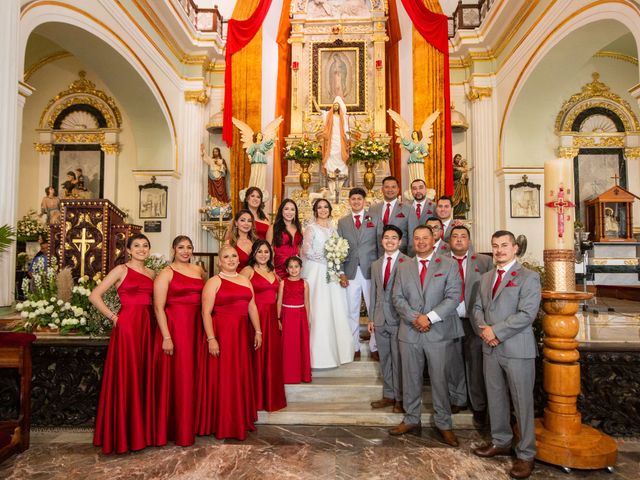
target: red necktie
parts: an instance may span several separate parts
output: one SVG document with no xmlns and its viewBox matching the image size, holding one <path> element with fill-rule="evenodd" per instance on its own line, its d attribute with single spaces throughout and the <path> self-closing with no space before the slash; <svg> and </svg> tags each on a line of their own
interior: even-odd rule
<svg viewBox="0 0 640 480">
<path fill-rule="evenodd" d="M 355 221 L 355 227 L 358 229 L 360 229 L 361 226 L 360 215 L 354 215 Z"/>
<path fill-rule="evenodd" d="M 467 256 L 465 255 L 462 259 L 455 257 L 454 256 L 455 259 L 458 263 L 458 268 L 461 280 L 462 280 L 462 289 L 460 302 L 464 301 L 465 297 L 465 277 L 464 272 L 463 263 Z"/>
<path fill-rule="evenodd" d="M 506 272 L 500 268 L 497 272 L 498 276 L 492 290 L 492 299 L 494 298 L 502 280 L 503 274 Z"/>
<path fill-rule="evenodd" d="M 385 268 L 384 275 L 383 285 L 385 290 L 386 290 L 389 278 L 390 278 L 391 270 L 392 257 L 387 257 L 387 263 Z"/>
<path fill-rule="evenodd" d="M 385 213 L 383 219 L 383 224 L 386 226 L 388 224 L 391 210 L 391 204 L 389 203 L 387 203 Z"/>
<path fill-rule="evenodd" d="M 420 219 L 421 213 L 421 205 L 422 204 L 418 203 L 416 205 L 416 215 L 418 220 Z"/>
<path fill-rule="evenodd" d="M 420 273 L 420 277 L 421 285 L 422 287 L 424 284 L 425 279 L 427 270 L 427 264 L 428 260 L 420 260 L 420 262 L 422 265 L 422 269 Z"/>
</svg>

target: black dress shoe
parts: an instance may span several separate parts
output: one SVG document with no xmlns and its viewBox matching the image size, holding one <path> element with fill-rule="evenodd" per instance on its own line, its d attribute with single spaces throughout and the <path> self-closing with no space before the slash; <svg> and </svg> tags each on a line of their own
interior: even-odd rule
<svg viewBox="0 0 640 480">
<path fill-rule="evenodd" d="M 487 417 L 486 410 L 474 410 L 473 413 L 473 421 L 474 425 L 478 428 L 482 428 L 486 426 L 487 422 Z"/>
</svg>

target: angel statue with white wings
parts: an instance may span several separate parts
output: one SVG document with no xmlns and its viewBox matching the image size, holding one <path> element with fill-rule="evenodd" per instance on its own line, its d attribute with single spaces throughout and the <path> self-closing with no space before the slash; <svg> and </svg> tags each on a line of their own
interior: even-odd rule
<svg viewBox="0 0 640 480">
<path fill-rule="evenodd" d="M 396 125 L 396 131 L 397 143 L 400 143 L 404 149 L 408 151 L 410 155 L 407 163 L 409 168 L 410 183 L 417 179 L 425 180 L 424 165 L 424 158 L 428 155 L 433 133 L 433 124 L 440 114 L 438 109 L 428 117 L 423 123 L 419 131 L 415 130 L 411 131 L 408 122 L 398 113 L 391 109 L 388 109 L 388 113 Z"/>
<path fill-rule="evenodd" d="M 268 193 L 266 182 L 267 160 L 267 155 L 274 146 L 276 139 L 275 139 L 278 128 L 283 120 L 283 116 L 279 116 L 267 125 L 262 132 L 259 131 L 255 133 L 249 125 L 234 117 L 232 119 L 233 123 L 240 131 L 242 144 L 249 158 L 251 167 L 249 182 L 246 188 L 253 187 L 258 187 L 263 193 L 263 200 L 268 200 L 265 197 Z M 243 199 L 246 189 L 240 190 L 240 198 Z"/>
</svg>

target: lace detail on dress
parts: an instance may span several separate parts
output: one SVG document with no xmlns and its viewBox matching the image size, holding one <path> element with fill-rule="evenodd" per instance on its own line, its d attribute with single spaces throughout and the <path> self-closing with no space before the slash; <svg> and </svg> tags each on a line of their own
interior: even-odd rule
<svg viewBox="0 0 640 480">
<path fill-rule="evenodd" d="M 336 231 L 333 226 L 327 227 L 329 228 L 322 227 L 316 223 L 310 223 L 305 230 L 304 233 L 302 248 L 301 252 L 303 259 L 305 259 L 326 265 L 326 259 L 324 255 L 324 245 L 332 233 Z"/>
</svg>

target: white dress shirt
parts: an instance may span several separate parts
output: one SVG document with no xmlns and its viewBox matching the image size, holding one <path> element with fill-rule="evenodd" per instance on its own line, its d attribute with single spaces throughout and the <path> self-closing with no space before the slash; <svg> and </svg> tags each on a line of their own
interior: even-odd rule
<svg viewBox="0 0 640 480">
<path fill-rule="evenodd" d="M 500 267 L 496 266 L 496 272 L 494 275 L 492 285 L 492 289 L 494 285 L 495 287 L 495 283 L 498 277 L 498 273 L 497 272 L 498 270 L 502 270 L 504 271 L 503 275 L 503 279 L 504 277 L 510 270 L 515 264 L 518 260 L 514 258 L 511 262 L 502 267 Z"/>
<path fill-rule="evenodd" d="M 385 252 L 384 257 L 383 255 L 382 274 L 382 279 L 384 283 L 384 275 L 386 267 L 388 261 L 388 257 L 391 257 L 391 269 L 392 271 L 399 254 L 400 250 L 396 250 L 394 253 L 390 254 L 390 255 Z"/>
<path fill-rule="evenodd" d="M 435 248 L 429 256 L 425 258 L 420 258 L 417 254 L 415 258 L 419 268 L 418 273 L 420 274 L 423 268 L 421 260 L 427 260 L 426 268 L 428 269 L 431 261 L 434 256 Z M 431 323 L 436 323 L 442 321 L 441 317 L 434 311 L 432 310 L 426 314 Z"/>
</svg>

